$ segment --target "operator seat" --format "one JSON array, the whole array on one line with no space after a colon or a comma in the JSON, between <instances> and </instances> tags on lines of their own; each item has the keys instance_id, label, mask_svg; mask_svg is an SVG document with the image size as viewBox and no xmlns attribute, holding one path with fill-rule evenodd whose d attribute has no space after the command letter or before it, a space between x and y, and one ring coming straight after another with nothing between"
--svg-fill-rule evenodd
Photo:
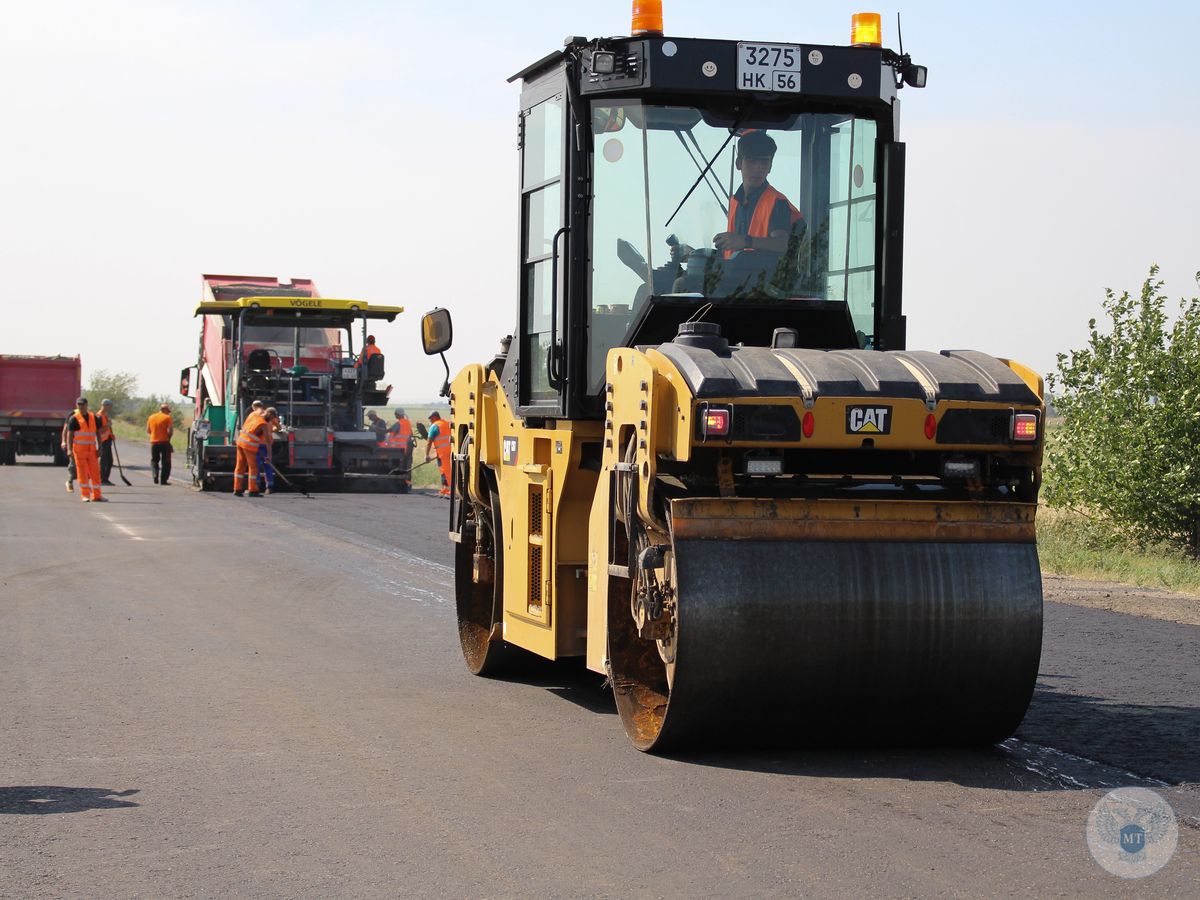
<instances>
[{"instance_id":1,"label":"operator seat","mask_svg":"<svg viewBox=\"0 0 1200 900\"><path fill-rule=\"evenodd\" d=\"M384 362L385 358L383 354L379 353L372 356L367 362L365 367L364 380L373 382L383 378L385 374Z\"/></svg>"}]
</instances>

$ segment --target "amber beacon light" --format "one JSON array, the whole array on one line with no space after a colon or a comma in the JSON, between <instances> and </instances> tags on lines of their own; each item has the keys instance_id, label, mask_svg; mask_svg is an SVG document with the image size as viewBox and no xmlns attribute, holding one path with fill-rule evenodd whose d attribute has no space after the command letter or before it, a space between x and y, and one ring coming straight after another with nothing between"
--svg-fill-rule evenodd
<instances>
[{"instance_id":1,"label":"amber beacon light","mask_svg":"<svg viewBox=\"0 0 1200 900\"><path fill-rule=\"evenodd\" d=\"M632 21L631 32L633 36L652 35L663 35L663 17L661 0L632 0Z\"/></svg>"},{"instance_id":2,"label":"amber beacon light","mask_svg":"<svg viewBox=\"0 0 1200 900\"><path fill-rule=\"evenodd\" d=\"M856 46L873 46L878 47L882 46L881 17L879 13L869 12L852 14L851 45Z\"/></svg>"}]
</instances>

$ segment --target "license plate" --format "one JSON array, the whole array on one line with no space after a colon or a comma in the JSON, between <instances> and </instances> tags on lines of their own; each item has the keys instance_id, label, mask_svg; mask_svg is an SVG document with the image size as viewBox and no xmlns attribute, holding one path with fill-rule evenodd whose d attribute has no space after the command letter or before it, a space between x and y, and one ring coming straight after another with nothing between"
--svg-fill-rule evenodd
<instances>
[{"instance_id":1,"label":"license plate","mask_svg":"<svg viewBox=\"0 0 1200 900\"><path fill-rule=\"evenodd\" d=\"M342 377L345 379L356 379L358 371L355 367L346 367L342 369Z\"/></svg>"},{"instance_id":2,"label":"license plate","mask_svg":"<svg viewBox=\"0 0 1200 900\"><path fill-rule=\"evenodd\" d=\"M738 56L737 83L740 90L766 92L801 92L801 47L797 45L752 43L738 43Z\"/></svg>"}]
</instances>

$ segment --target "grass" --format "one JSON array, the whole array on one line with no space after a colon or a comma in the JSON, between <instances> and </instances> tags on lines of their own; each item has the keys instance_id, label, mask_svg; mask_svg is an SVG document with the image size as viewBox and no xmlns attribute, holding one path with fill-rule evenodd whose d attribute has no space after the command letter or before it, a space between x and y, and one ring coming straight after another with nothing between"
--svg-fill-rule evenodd
<instances>
[{"instance_id":1,"label":"grass","mask_svg":"<svg viewBox=\"0 0 1200 900\"><path fill-rule=\"evenodd\" d=\"M121 418L113 418L113 431L118 440L126 442L132 441L149 442L149 436L146 431L145 423L138 424ZM180 424L176 424L172 438L172 445L175 451L184 452L187 448L187 422Z\"/></svg>"},{"instance_id":2,"label":"grass","mask_svg":"<svg viewBox=\"0 0 1200 900\"><path fill-rule=\"evenodd\" d=\"M1178 549L1166 546L1141 548L1129 542L1121 542L1100 532L1082 514L1040 506L1038 513L1038 542L1042 569L1050 573L1200 594L1200 562Z\"/></svg>"}]
</instances>

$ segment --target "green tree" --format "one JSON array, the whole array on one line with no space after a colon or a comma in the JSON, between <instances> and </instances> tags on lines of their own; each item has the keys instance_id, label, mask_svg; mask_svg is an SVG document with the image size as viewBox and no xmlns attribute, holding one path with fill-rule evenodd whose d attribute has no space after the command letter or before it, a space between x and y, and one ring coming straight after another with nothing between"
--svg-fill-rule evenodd
<instances>
[{"instance_id":1,"label":"green tree","mask_svg":"<svg viewBox=\"0 0 1200 900\"><path fill-rule=\"evenodd\" d=\"M1096 525L1112 534L1120 532L1140 543L1163 541L1182 546L1200 556L1200 385L1200 298L1182 299L1174 321L1167 314L1167 299L1155 265L1137 297L1106 290L1103 308L1108 320L1105 332L1091 319L1088 346L1057 357L1057 372L1048 379L1054 403L1063 420L1049 447L1045 496L1050 506L1071 507L1088 515Z\"/></svg>"},{"instance_id":2,"label":"green tree","mask_svg":"<svg viewBox=\"0 0 1200 900\"><path fill-rule=\"evenodd\" d=\"M137 392L137 378L134 374L126 372L111 372L102 369L94 371L87 389L88 397L93 407L98 410L102 399L112 399L114 406L114 415L129 415Z\"/></svg>"}]
</instances>

